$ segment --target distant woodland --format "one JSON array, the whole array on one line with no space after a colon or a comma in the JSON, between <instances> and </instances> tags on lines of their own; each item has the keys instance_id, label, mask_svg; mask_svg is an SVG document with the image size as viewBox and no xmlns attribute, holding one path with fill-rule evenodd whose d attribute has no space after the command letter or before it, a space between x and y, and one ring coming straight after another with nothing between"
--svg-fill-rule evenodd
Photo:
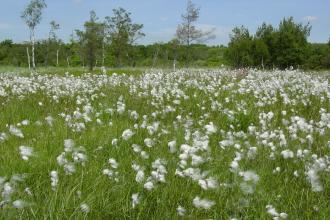
<instances>
[{"instance_id":1,"label":"distant woodland","mask_svg":"<svg viewBox=\"0 0 330 220\"><path fill-rule=\"evenodd\" d=\"M330 41L326 43L309 43L308 39L312 26L308 24L296 23L292 17L283 18L276 27L265 23L261 24L255 33L251 33L246 27L242 26L235 27L230 35L230 42L226 45L207 46L207 41L215 37L214 30L202 31L197 28L196 23L199 18L199 9L189 0L186 11L182 14L182 23L178 24L176 33L170 42L160 42L149 45L138 45L139 39L147 37L143 31L143 24L134 23L131 18L131 13L122 8L113 9L112 14L102 19L98 18L95 12L91 11L89 19L85 22L83 30L75 30L71 36L69 42L65 42L56 35L61 26L54 21L50 22L48 38L37 40L35 35L37 27L42 18L42 10L47 6L44 0L32 0L22 13L22 17L30 32L30 37L28 41L19 43L7 39L0 42L0 65L35 68L37 66L66 66L70 67L81 66L91 69L98 66L115 67L157 67L164 68L197 67L216 67L225 66L235 68L244 68L248 67L264 69L278 69L295 68L321 70L330 68Z\"/></svg>"}]
</instances>

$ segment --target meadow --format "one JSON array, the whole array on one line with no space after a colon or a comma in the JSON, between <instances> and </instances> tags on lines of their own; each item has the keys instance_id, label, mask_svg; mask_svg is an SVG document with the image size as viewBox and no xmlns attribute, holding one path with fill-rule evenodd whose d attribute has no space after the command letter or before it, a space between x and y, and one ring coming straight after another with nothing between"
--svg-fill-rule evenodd
<instances>
[{"instance_id":1,"label":"meadow","mask_svg":"<svg viewBox=\"0 0 330 220\"><path fill-rule=\"evenodd\" d=\"M40 71L36 73L7 69L2 69L0 80L0 219L7 219L318 219L327 219L330 214L329 200L330 192L330 90L328 73L310 73L297 70L289 71L268 71L250 70L244 74L240 71L221 69L148 70L126 71L117 70L89 73L78 72L72 73L62 70Z\"/></svg>"}]
</instances>

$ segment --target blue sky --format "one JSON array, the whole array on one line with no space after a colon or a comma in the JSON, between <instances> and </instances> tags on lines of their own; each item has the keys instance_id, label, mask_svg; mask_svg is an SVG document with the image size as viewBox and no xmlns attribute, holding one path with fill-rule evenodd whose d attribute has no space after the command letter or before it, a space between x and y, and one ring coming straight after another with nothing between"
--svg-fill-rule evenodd
<instances>
[{"instance_id":1,"label":"blue sky","mask_svg":"<svg viewBox=\"0 0 330 220\"><path fill-rule=\"evenodd\" d=\"M293 16L295 21L305 23L309 21L313 26L309 40L312 42L327 42L330 36L330 0L194 0L193 2L201 8L198 26L203 29L216 28L216 38L208 43L211 44L227 44L229 39L229 34L234 26L245 25L251 32L255 32L258 26L264 21L277 26L280 20L284 17ZM112 14L112 9L120 6L131 12L133 21L144 24L144 31L147 36L138 43L146 44L157 42L165 42L173 38L177 24L181 21L180 15L184 12L186 5L186 0L73 0L45 0L48 6L44 13L42 22L37 28L37 39L47 38L49 30L49 22L53 20L57 21L61 27L58 33L59 37L67 41L74 30L82 28L83 23L88 19L90 10L95 10L99 18L103 19L104 17ZM24 23L20 17L21 12L30 0L1 0L0 15L0 40L7 39L12 39L16 42L21 42L28 39L28 32Z\"/></svg>"}]
</instances>

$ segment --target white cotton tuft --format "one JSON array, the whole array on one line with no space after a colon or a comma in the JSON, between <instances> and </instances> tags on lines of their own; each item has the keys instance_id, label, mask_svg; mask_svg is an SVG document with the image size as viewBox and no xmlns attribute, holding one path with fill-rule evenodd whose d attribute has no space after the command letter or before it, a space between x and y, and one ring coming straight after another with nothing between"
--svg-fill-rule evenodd
<instances>
[{"instance_id":1,"label":"white cotton tuft","mask_svg":"<svg viewBox=\"0 0 330 220\"><path fill-rule=\"evenodd\" d=\"M294 155L293 151L289 150L283 150L281 153L282 157L285 159L293 158L294 156Z\"/></svg>"},{"instance_id":2,"label":"white cotton tuft","mask_svg":"<svg viewBox=\"0 0 330 220\"><path fill-rule=\"evenodd\" d=\"M144 178L145 175L143 170L139 170L136 175L136 179L135 177L136 182L141 183L143 182Z\"/></svg>"},{"instance_id":3,"label":"white cotton tuft","mask_svg":"<svg viewBox=\"0 0 330 220\"><path fill-rule=\"evenodd\" d=\"M118 141L118 139L115 138L114 140L113 138L111 142L112 146L117 147Z\"/></svg>"},{"instance_id":4,"label":"white cotton tuft","mask_svg":"<svg viewBox=\"0 0 330 220\"><path fill-rule=\"evenodd\" d=\"M152 148L153 147L155 143L154 142L151 138L146 138L145 140L144 138L144 143L148 148Z\"/></svg>"},{"instance_id":5,"label":"white cotton tuft","mask_svg":"<svg viewBox=\"0 0 330 220\"><path fill-rule=\"evenodd\" d=\"M9 131L12 135L22 138L24 138L24 136L21 130L16 127L12 125L10 125Z\"/></svg>"},{"instance_id":6,"label":"white cotton tuft","mask_svg":"<svg viewBox=\"0 0 330 220\"><path fill-rule=\"evenodd\" d=\"M137 193L134 194L133 193L131 199L132 197L132 208L134 209L140 202L139 194Z\"/></svg>"},{"instance_id":7,"label":"white cotton tuft","mask_svg":"<svg viewBox=\"0 0 330 220\"><path fill-rule=\"evenodd\" d=\"M186 212L186 209L183 207L179 205L177 209L178 215L180 216L184 216Z\"/></svg>"},{"instance_id":8,"label":"white cotton tuft","mask_svg":"<svg viewBox=\"0 0 330 220\"><path fill-rule=\"evenodd\" d=\"M9 182L6 182L3 187L2 194L2 196L5 201L9 201L10 199L11 194L14 192L14 189Z\"/></svg>"},{"instance_id":9,"label":"white cotton tuft","mask_svg":"<svg viewBox=\"0 0 330 220\"><path fill-rule=\"evenodd\" d=\"M205 162L205 160L200 156L194 154L191 156L192 162L192 166L197 166Z\"/></svg>"},{"instance_id":10,"label":"white cotton tuft","mask_svg":"<svg viewBox=\"0 0 330 220\"><path fill-rule=\"evenodd\" d=\"M310 182L312 186L312 191L316 192L320 192L323 191L323 186L320 180L319 176L317 172L317 170L311 169L306 172L307 177Z\"/></svg>"},{"instance_id":11,"label":"white cotton tuft","mask_svg":"<svg viewBox=\"0 0 330 220\"><path fill-rule=\"evenodd\" d=\"M52 190L53 190L55 191L58 184L59 179L58 176L58 172L56 171L51 171L50 174L51 180L51 184Z\"/></svg>"},{"instance_id":12,"label":"white cotton tuft","mask_svg":"<svg viewBox=\"0 0 330 220\"><path fill-rule=\"evenodd\" d=\"M65 140L64 141L64 151L67 152L72 152L73 150L74 145L74 141L71 139L67 139Z\"/></svg>"},{"instance_id":13,"label":"white cotton tuft","mask_svg":"<svg viewBox=\"0 0 330 220\"><path fill-rule=\"evenodd\" d=\"M175 153L176 151L176 141L174 140L169 142L168 141L168 146L169 150L171 153Z\"/></svg>"},{"instance_id":14,"label":"white cotton tuft","mask_svg":"<svg viewBox=\"0 0 330 220\"><path fill-rule=\"evenodd\" d=\"M47 116L45 119L48 125L52 127L53 126L53 122L54 120L52 116Z\"/></svg>"},{"instance_id":15,"label":"white cotton tuft","mask_svg":"<svg viewBox=\"0 0 330 220\"><path fill-rule=\"evenodd\" d=\"M108 162L112 168L117 169L118 168L118 164L116 160L114 158L110 158L108 161Z\"/></svg>"},{"instance_id":16,"label":"white cotton tuft","mask_svg":"<svg viewBox=\"0 0 330 220\"><path fill-rule=\"evenodd\" d=\"M202 179L198 180L198 183L202 189L206 190L211 189L216 189L218 187L218 183L214 178L210 177L211 178L208 178L204 180Z\"/></svg>"},{"instance_id":17,"label":"white cotton tuft","mask_svg":"<svg viewBox=\"0 0 330 220\"><path fill-rule=\"evenodd\" d=\"M251 181L255 183L257 183L259 180L259 176L253 171L246 171L244 172L240 172L240 175L243 177L244 181Z\"/></svg>"},{"instance_id":18,"label":"white cotton tuft","mask_svg":"<svg viewBox=\"0 0 330 220\"><path fill-rule=\"evenodd\" d=\"M90 212L90 208L86 203L82 203L80 206L81 211L86 214Z\"/></svg>"},{"instance_id":19,"label":"white cotton tuft","mask_svg":"<svg viewBox=\"0 0 330 220\"><path fill-rule=\"evenodd\" d=\"M134 132L132 130L128 129L124 130L122 134L122 138L127 141L128 140L134 135Z\"/></svg>"},{"instance_id":20,"label":"white cotton tuft","mask_svg":"<svg viewBox=\"0 0 330 220\"><path fill-rule=\"evenodd\" d=\"M76 169L74 164L72 163L68 163L63 166L64 168L65 173L69 175L73 174L74 172L75 174Z\"/></svg>"},{"instance_id":21,"label":"white cotton tuft","mask_svg":"<svg viewBox=\"0 0 330 220\"><path fill-rule=\"evenodd\" d=\"M144 188L148 190L149 191L153 189L154 187L154 186L153 182L149 181L144 184Z\"/></svg>"},{"instance_id":22,"label":"white cotton tuft","mask_svg":"<svg viewBox=\"0 0 330 220\"><path fill-rule=\"evenodd\" d=\"M29 160L30 157L33 156L33 148L25 146L20 146L19 148L22 159L26 161Z\"/></svg>"},{"instance_id":23,"label":"white cotton tuft","mask_svg":"<svg viewBox=\"0 0 330 220\"><path fill-rule=\"evenodd\" d=\"M216 202L206 199L201 199L201 198L197 196L197 198L196 196L193 200L193 204L196 208L209 209L216 204L214 203Z\"/></svg>"},{"instance_id":24,"label":"white cotton tuft","mask_svg":"<svg viewBox=\"0 0 330 220\"><path fill-rule=\"evenodd\" d=\"M13 203L13 207L17 209L21 209L27 206L27 203L22 200L15 200Z\"/></svg>"},{"instance_id":25,"label":"white cotton tuft","mask_svg":"<svg viewBox=\"0 0 330 220\"><path fill-rule=\"evenodd\" d=\"M210 124L204 126L205 130L206 128L206 133L209 134L211 134L216 133L217 129L215 125L214 126L213 122L208 123Z\"/></svg>"}]
</instances>

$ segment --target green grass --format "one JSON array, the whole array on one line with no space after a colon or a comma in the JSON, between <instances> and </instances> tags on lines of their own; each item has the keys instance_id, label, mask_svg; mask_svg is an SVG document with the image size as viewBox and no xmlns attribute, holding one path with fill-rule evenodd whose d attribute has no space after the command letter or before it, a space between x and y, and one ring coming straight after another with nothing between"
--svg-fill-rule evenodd
<instances>
[{"instance_id":1,"label":"green grass","mask_svg":"<svg viewBox=\"0 0 330 220\"><path fill-rule=\"evenodd\" d=\"M329 155L328 143L330 135L328 128L323 136L314 135L314 143L310 148L296 140L291 140L282 122L283 118L289 120L291 116L298 115L309 120L320 120L319 111L321 107L330 112L330 101L320 102L320 96L310 95L308 108L299 102L295 105L285 105L280 98L270 105L259 107L255 104L259 101L252 92L241 94L237 92L239 80L225 77L215 86L219 95L215 96L213 91L200 90L195 87L184 86L186 82L170 79L171 85L161 101L150 97L150 89L158 86L151 84L146 97L129 91L129 86L138 81L142 70L116 70L112 69L108 72L125 73L129 71L136 78L130 83L113 86L102 86L97 94L102 92L103 96L92 99L90 94L81 94L92 106L91 122L86 123L86 130L79 133L72 131L63 118L59 117L60 113L72 114L76 109L84 106L76 103L77 95L61 97L57 104L41 90L21 98L14 95L7 97L0 97L0 132L8 132L8 125L14 125L25 119L30 120L30 125L20 127L25 136L21 139L10 134L8 140L0 142L0 175L8 180L15 174L26 174L26 178L21 182L17 182L11 200L21 199L29 203L24 209L16 209L9 205L4 206L0 211L0 219L229 219L235 217L239 219L271 219L265 205L272 204L278 212L284 212L289 215L288 219L327 219L330 214L330 209L328 205L330 189L329 172L322 173L321 180L324 188L323 192L313 192L304 174L306 164L311 161L311 157L301 160L297 158L286 160L279 155L282 149L277 141L272 140L277 147L275 160L268 159L272 149L261 145L253 135L235 138L235 143L242 145L240 151L232 147L221 149L218 143L228 137L219 130L235 132L243 131L247 133L250 125L255 125L260 129L258 116L263 112L273 111L275 117L268 125L268 131L283 130L288 142L287 148L295 151L301 148L305 148L320 156ZM185 141L186 128L185 123L176 119L178 115L194 122L190 128L191 133L198 131L205 136L204 125L213 122L217 128L217 133L209 135L209 150L198 154L211 159L199 166L202 171L209 171L209 176L216 178L221 185L217 189L202 190L197 183L188 178L182 178L174 174L180 161L178 152L171 154L167 145L169 141L176 140L178 148L183 144L193 144L191 139ZM56 159L64 150L65 139L74 139L76 146L84 146L88 160L85 166L77 164L75 174L65 175L63 168L58 165ZM149 176L152 170L151 163L158 158L166 159L166 183L156 183L155 189L148 191L135 181L136 172L131 168L133 162L145 167L145 175ZM255 184L255 191L251 194L245 194L239 186L243 181L239 174L230 171L229 167L237 151L246 155L250 145L258 148L255 159L244 157L239 163L242 171L252 170L259 175L260 181ZM160 122L160 129L152 136L144 129L135 130L135 135L127 141L120 138L124 130L128 128L133 129L134 124L142 125L143 115L147 115L149 124L155 121ZM102 174L102 170L109 167L108 158L115 158L119 164L119 182L112 180ZM210 210L197 209L192 202L196 195L217 202ZM41 69L37 70L41 74L55 73L61 76L65 70L80 78L83 69ZM120 95L125 99L126 109L124 114L108 114L105 110L109 108L115 108ZM22 161L18 148L22 145L33 147L36 154L27 161ZM171 89L175 87L175 83L179 83L183 91L190 99L179 98L181 102L178 106L173 104L176 94L171 94ZM151 156L145 160L132 151L132 144L139 144ZM50 171L59 171L59 183L55 191L51 190ZM133 193L139 193L142 202L134 209L132 208L131 197ZM156 145L151 148L145 147L143 142L146 137L154 138ZM178 216L176 209L180 205L187 209L185 218ZM161 113L167 105L176 106L175 112L165 114ZM136 110L140 117L136 120L129 117L127 110ZM214 111L211 110L211 100L220 102L222 107ZM89 204L90 213L83 213L79 206L83 203ZM49 115L54 118L53 126L49 126L44 119ZM236 116L232 120L223 109L233 110ZM26 71L7 68L6 72L18 72L24 75ZM112 146L111 141L115 138L119 139L118 147ZM215 82L212 77L206 81L205 88ZM235 83L229 90L221 87L230 83ZM277 174L272 173L277 166L281 167L281 172ZM23 192L26 187L30 188L32 196ZM246 114L238 109L244 103ZM300 177L292 176L295 170L299 171ZM299 94L288 95L299 100ZM306 138L306 133L299 133L299 137ZM97 118L103 121L102 126L96 122ZM283 109L288 112L287 116L282 116ZM168 131L161 135L161 129ZM230 97L230 101L226 102L225 97ZM144 91L140 87L136 91ZM114 124L109 126L109 120ZM197 81L204 80L197 77ZM153 102L161 104L155 106Z\"/></svg>"},{"instance_id":2,"label":"green grass","mask_svg":"<svg viewBox=\"0 0 330 220\"><path fill-rule=\"evenodd\" d=\"M100 68L101 67L96 67L92 70L94 71L89 71L88 68L78 67L37 67L35 71L31 69L31 70L25 67L4 66L0 66L0 73L6 73L4 72L11 73L18 73L21 75L30 75L32 71L33 72L37 72L39 74L47 74L58 75L62 76L66 74L64 73L69 73L70 75L79 76L86 73L101 74L102 72ZM124 74L136 75L141 74L147 69L145 68L138 68L124 67L122 68L107 68L107 74L111 74L115 73L120 74L126 73Z\"/></svg>"}]
</instances>

